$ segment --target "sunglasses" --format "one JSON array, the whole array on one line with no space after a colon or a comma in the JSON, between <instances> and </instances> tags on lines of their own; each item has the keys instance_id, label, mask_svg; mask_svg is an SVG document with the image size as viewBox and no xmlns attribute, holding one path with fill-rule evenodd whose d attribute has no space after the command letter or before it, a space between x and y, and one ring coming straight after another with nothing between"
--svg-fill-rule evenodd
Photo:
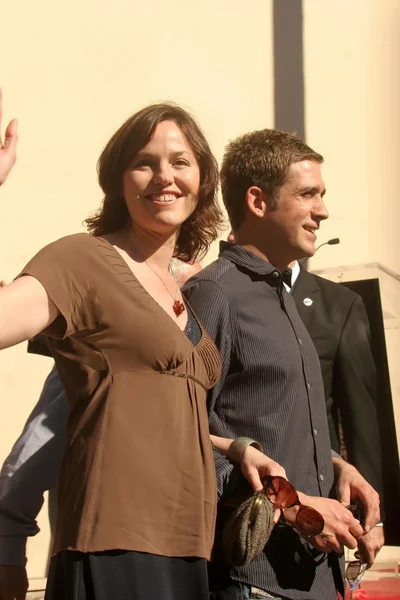
<instances>
[{"instance_id":1,"label":"sunglasses","mask_svg":"<svg viewBox=\"0 0 400 600\"><path fill-rule=\"evenodd\" d=\"M349 562L347 566L345 575L350 587L350 592L354 591L355 588L360 585L361 582L367 569L367 564L362 562L358 559ZM356 519L360 521L362 526L365 518L363 505L357 504L352 504L346 507L353 515ZM357 553L355 554L356 558L357 558Z\"/></svg>"},{"instance_id":2,"label":"sunglasses","mask_svg":"<svg viewBox=\"0 0 400 600\"><path fill-rule=\"evenodd\" d=\"M258 494L258 499L256 498L249 516L249 525L253 522L256 516L262 495L264 494L274 507L281 511L281 518L285 523L284 514L285 510L295 506L300 506L296 517L295 527L300 534L306 538L310 538L319 535L322 531L324 527L324 520L321 514L314 509L304 505L300 502L298 494L293 485L284 478L280 476L269 476L263 479L263 491Z\"/></svg>"},{"instance_id":3,"label":"sunglasses","mask_svg":"<svg viewBox=\"0 0 400 600\"><path fill-rule=\"evenodd\" d=\"M367 569L367 564L363 563L359 560L356 560L349 562L347 566L345 575L350 587L350 592L354 591L355 588L360 585L361 582Z\"/></svg>"},{"instance_id":4,"label":"sunglasses","mask_svg":"<svg viewBox=\"0 0 400 600\"><path fill-rule=\"evenodd\" d=\"M350 504L350 505L346 507L352 514L356 520L357 519L360 523L362 527L363 526L365 521L365 512L364 508L362 504Z\"/></svg>"}]
</instances>

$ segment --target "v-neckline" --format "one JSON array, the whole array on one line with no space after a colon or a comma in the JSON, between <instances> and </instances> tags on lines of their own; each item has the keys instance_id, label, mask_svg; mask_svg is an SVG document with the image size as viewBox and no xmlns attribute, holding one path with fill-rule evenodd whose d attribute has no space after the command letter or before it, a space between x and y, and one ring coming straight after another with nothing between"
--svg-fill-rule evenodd
<instances>
[{"instance_id":1,"label":"v-neckline","mask_svg":"<svg viewBox=\"0 0 400 600\"><path fill-rule=\"evenodd\" d=\"M187 317L184 329L181 329L177 322L173 318L157 300L152 295L141 282L129 266L126 260L113 244L103 237L101 236L95 236L97 240L104 242L118 257L129 271L137 283L143 291L150 299L154 304L170 321L191 346L195 349L200 344L204 336L204 331L196 316L192 311L194 317L201 331L201 337L196 345L193 344L186 334L185 331L188 324L189 318L187 304L188 306L187 300L183 297Z\"/></svg>"}]
</instances>

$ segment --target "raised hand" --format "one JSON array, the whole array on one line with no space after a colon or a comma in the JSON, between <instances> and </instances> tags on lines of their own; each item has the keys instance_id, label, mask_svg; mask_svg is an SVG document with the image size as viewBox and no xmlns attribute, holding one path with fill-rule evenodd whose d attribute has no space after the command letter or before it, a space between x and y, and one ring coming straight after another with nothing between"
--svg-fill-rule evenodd
<instances>
[{"instance_id":1,"label":"raised hand","mask_svg":"<svg viewBox=\"0 0 400 600\"><path fill-rule=\"evenodd\" d=\"M16 151L18 135L17 132L17 120L13 119L8 125L5 131L4 140L3 139L1 127L2 121L2 93L0 88L0 185L2 185L10 172L16 160Z\"/></svg>"}]
</instances>

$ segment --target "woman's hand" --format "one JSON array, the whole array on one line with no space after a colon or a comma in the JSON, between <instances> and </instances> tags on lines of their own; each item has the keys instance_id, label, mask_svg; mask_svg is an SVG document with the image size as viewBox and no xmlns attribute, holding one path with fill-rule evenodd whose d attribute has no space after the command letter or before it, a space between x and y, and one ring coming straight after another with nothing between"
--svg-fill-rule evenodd
<instances>
[{"instance_id":1,"label":"woman's hand","mask_svg":"<svg viewBox=\"0 0 400 600\"><path fill-rule=\"evenodd\" d=\"M241 471L243 475L251 485L255 493L263 489L262 479L268 475L279 476L287 478L286 473L284 468L276 462L252 446L248 446L244 452L240 463Z\"/></svg>"},{"instance_id":2,"label":"woman's hand","mask_svg":"<svg viewBox=\"0 0 400 600\"><path fill-rule=\"evenodd\" d=\"M0 185L2 185L10 172L16 160L16 150L18 137L17 130L17 120L13 119L8 125L5 131L4 142L3 139L1 130L2 118L2 93L0 88Z\"/></svg>"}]
</instances>

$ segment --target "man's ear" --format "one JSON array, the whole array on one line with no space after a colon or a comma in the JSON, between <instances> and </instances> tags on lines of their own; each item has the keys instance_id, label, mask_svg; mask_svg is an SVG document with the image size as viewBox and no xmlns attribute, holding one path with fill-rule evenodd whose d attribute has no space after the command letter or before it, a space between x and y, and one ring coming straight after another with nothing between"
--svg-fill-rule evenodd
<instances>
[{"instance_id":1,"label":"man's ear","mask_svg":"<svg viewBox=\"0 0 400 600\"><path fill-rule=\"evenodd\" d=\"M246 193L246 204L248 209L252 215L261 218L265 215L268 209L268 199L264 191L260 187L256 186L251 186Z\"/></svg>"}]
</instances>

